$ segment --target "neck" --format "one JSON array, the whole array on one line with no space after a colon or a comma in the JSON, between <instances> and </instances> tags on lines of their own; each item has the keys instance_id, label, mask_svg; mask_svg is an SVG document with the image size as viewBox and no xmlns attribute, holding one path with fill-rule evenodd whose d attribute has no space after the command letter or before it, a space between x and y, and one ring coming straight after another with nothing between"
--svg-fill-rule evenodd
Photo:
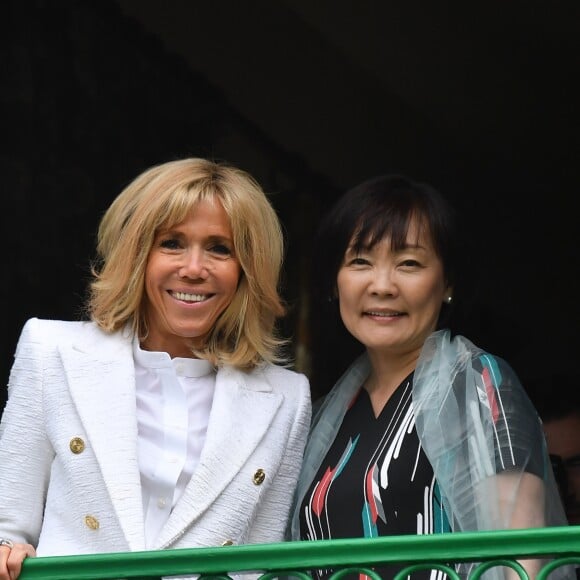
<instances>
[{"instance_id":1,"label":"neck","mask_svg":"<svg viewBox=\"0 0 580 580\"><path fill-rule=\"evenodd\" d=\"M378 416L384 406L401 383L415 368L419 353L417 351L403 355L388 356L368 351L371 367L371 371L363 387L368 391L376 416Z\"/></svg>"}]
</instances>

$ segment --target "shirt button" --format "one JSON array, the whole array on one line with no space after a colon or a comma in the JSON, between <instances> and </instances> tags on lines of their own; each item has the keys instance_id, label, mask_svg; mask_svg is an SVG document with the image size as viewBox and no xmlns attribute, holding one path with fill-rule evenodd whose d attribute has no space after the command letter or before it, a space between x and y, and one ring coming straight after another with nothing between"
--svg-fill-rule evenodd
<instances>
[{"instance_id":1,"label":"shirt button","mask_svg":"<svg viewBox=\"0 0 580 580\"><path fill-rule=\"evenodd\" d=\"M175 369L178 374L184 373L183 372L184 368L183 364L179 363L177 363Z\"/></svg>"},{"instance_id":2,"label":"shirt button","mask_svg":"<svg viewBox=\"0 0 580 580\"><path fill-rule=\"evenodd\" d=\"M79 437L75 437L70 440L69 447L72 453L77 454L79 454L83 452L85 448L85 444L82 438Z\"/></svg>"},{"instance_id":3,"label":"shirt button","mask_svg":"<svg viewBox=\"0 0 580 580\"><path fill-rule=\"evenodd\" d=\"M165 508L167 503L166 498L162 497L160 497L159 499L158 497L157 504L158 508L162 509Z\"/></svg>"},{"instance_id":4,"label":"shirt button","mask_svg":"<svg viewBox=\"0 0 580 580\"><path fill-rule=\"evenodd\" d=\"M93 516L89 515L88 515L86 516L85 517L85 525L89 528L93 530L95 530L99 529L100 525L98 519Z\"/></svg>"},{"instance_id":5,"label":"shirt button","mask_svg":"<svg viewBox=\"0 0 580 580\"><path fill-rule=\"evenodd\" d=\"M265 478L265 474L264 470L260 468L254 474L253 479L253 483L256 485L260 485L264 482Z\"/></svg>"}]
</instances>

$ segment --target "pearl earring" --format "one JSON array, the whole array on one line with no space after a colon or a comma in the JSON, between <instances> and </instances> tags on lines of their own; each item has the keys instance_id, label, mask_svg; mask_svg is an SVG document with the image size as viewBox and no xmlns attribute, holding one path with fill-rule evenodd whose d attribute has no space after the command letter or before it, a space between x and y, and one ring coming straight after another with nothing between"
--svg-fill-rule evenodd
<instances>
[{"instance_id":1,"label":"pearl earring","mask_svg":"<svg viewBox=\"0 0 580 580\"><path fill-rule=\"evenodd\" d=\"M452 300L452 296L448 296L446 299L447 304L451 304Z\"/></svg>"}]
</instances>

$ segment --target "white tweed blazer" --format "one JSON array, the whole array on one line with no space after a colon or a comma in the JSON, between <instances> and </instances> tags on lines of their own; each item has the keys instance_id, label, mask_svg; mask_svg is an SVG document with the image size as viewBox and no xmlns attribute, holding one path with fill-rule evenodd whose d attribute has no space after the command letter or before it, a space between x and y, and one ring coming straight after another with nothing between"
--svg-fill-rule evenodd
<instances>
[{"instance_id":1,"label":"white tweed blazer","mask_svg":"<svg viewBox=\"0 0 580 580\"><path fill-rule=\"evenodd\" d=\"M34 318L26 322L20 337L9 381L8 398L0 426L0 537L35 545L39 556L145 550L144 520L137 449L136 392L131 337L126 333L105 334L94 323L41 320ZM228 367L218 370L214 398L205 443L197 469L157 540L157 549L282 541L300 467L310 420L309 384L306 376L271 364L247 373Z\"/></svg>"}]
</instances>

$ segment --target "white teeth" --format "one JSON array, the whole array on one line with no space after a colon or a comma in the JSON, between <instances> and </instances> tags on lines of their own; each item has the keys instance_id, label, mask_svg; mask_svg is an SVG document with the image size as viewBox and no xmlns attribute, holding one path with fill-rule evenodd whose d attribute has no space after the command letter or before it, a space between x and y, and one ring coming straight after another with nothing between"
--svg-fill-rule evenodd
<instances>
[{"instance_id":1,"label":"white teeth","mask_svg":"<svg viewBox=\"0 0 580 580\"><path fill-rule=\"evenodd\" d=\"M394 312L391 313L379 312L370 311L366 313L371 316L384 317L400 316L400 313Z\"/></svg>"},{"instance_id":2,"label":"white teeth","mask_svg":"<svg viewBox=\"0 0 580 580\"><path fill-rule=\"evenodd\" d=\"M199 302L204 301L207 297L206 295L198 294L193 294L181 292L173 292L172 294L176 299L188 302Z\"/></svg>"}]
</instances>

